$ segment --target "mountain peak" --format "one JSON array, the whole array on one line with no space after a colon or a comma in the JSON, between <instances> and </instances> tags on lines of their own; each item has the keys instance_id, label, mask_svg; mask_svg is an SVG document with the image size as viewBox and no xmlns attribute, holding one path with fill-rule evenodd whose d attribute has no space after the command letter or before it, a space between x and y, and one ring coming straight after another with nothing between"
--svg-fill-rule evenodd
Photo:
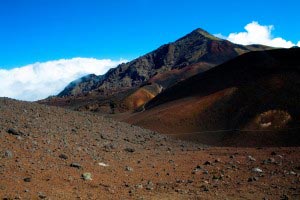
<instances>
[{"instance_id":1,"label":"mountain peak","mask_svg":"<svg viewBox=\"0 0 300 200\"><path fill-rule=\"evenodd\" d=\"M194 32L202 34L209 34L207 31L201 28L197 28L191 32Z\"/></svg>"},{"instance_id":2,"label":"mountain peak","mask_svg":"<svg viewBox=\"0 0 300 200\"><path fill-rule=\"evenodd\" d=\"M211 40L217 41L221 41L222 39L216 37L203 29L199 28L198 28L194 30L185 36L177 40L177 41L184 40L189 40L193 39L194 40L198 40L200 38Z\"/></svg>"},{"instance_id":3,"label":"mountain peak","mask_svg":"<svg viewBox=\"0 0 300 200\"><path fill-rule=\"evenodd\" d=\"M214 40L221 40L221 39L216 37L203 29L199 28L196 29L190 33L193 34L197 34L209 39Z\"/></svg>"}]
</instances>

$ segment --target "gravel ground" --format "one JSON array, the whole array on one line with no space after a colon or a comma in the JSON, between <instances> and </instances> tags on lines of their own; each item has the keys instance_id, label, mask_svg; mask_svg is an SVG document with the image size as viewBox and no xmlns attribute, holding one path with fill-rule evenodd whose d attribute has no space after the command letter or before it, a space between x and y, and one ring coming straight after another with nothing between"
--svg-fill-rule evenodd
<instances>
[{"instance_id":1,"label":"gravel ground","mask_svg":"<svg viewBox=\"0 0 300 200\"><path fill-rule=\"evenodd\" d=\"M172 139L154 132L89 113L78 112L32 103L18 101L0 97L0 198L5 199L300 199L300 147L278 148L216 148Z\"/></svg>"}]
</instances>

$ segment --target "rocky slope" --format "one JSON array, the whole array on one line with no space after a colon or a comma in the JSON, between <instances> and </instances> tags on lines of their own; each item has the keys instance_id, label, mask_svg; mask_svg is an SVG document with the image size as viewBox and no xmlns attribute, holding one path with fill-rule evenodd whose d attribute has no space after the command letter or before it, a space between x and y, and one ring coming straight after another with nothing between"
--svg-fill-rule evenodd
<instances>
[{"instance_id":1,"label":"rocky slope","mask_svg":"<svg viewBox=\"0 0 300 200\"><path fill-rule=\"evenodd\" d=\"M127 98L132 94L133 90L137 90L145 84L157 84L164 89L169 87L196 74L203 72L215 66L231 59L246 52L267 49L271 48L260 45L252 45L246 46L234 44L226 40L220 39L201 29L196 30L172 43L166 44L153 51L130 62L122 64L117 67L110 70L105 74L101 76L89 75L73 82L68 85L63 91L59 93L57 98L53 98L47 99L41 102L50 105L63 105L70 108L80 110L89 110L88 107L93 109L89 111L108 112L113 112L109 105L112 101L116 106L116 110L120 112L131 110L132 106L126 106L129 100L119 98L120 92L122 97ZM85 99L86 101L92 100L91 104L84 103L79 99ZM130 105L135 104L134 102L129 102ZM140 102L144 102L145 99L141 99ZM145 92L148 88L143 88ZM104 97L105 101L101 101Z\"/></svg>"},{"instance_id":2,"label":"rocky slope","mask_svg":"<svg viewBox=\"0 0 300 200\"><path fill-rule=\"evenodd\" d=\"M263 146L267 145L274 146L296 146L300 145L300 138L298 133L300 126L300 109L299 105L300 99L300 73L299 75L300 63L299 59L300 53L299 49L282 49L248 53L203 73L190 78L177 84L161 93L145 105L146 111L135 114L124 121L163 133L172 135L184 139L222 146L227 145L255 146L259 145Z\"/></svg>"},{"instance_id":3,"label":"rocky slope","mask_svg":"<svg viewBox=\"0 0 300 200\"><path fill-rule=\"evenodd\" d=\"M82 94L88 91L86 85L94 85L88 88L89 91L96 90L101 93L108 94L139 86L157 74L161 74L174 69L181 69L196 63L206 63L206 65L213 66L220 64L237 56L243 53L255 50L261 50L269 47L258 45L246 46L234 44L226 40L223 40L216 37L201 29L196 29L196 30L172 43L166 44L151 52L126 64L122 64L115 68L108 71L104 76L100 76L96 82L94 76L89 79L83 79L80 84L76 85L72 84L59 94L60 97L65 96ZM169 85L163 85L166 87Z\"/></svg>"},{"instance_id":4,"label":"rocky slope","mask_svg":"<svg viewBox=\"0 0 300 200\"><path fill-rule=\"evenodd\" d=\"M251 148L210 148L190 143L174 140L159 134L89 113L78 112L31 103L22 102L0 97L0 199L7 199L299 199L299 186L300 162L299 148L263 148L259 149Z\"/></svg>"}]
</instances>

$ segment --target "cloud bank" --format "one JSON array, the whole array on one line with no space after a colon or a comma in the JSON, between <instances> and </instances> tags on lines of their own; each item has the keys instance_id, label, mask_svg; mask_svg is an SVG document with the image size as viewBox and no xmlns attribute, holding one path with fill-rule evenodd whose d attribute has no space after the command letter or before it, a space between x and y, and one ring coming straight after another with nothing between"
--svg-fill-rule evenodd
<instances>
[{"instance_id":1,"label":"cloud bank","mask_svg":"<svg viewBox=\"0 0 300 200\"><path fill-rule=\"evenodd\" d=\"M97 75L104 74L109 69L118 65L119 64L127 61L122 59L118 61L107 59L100 60L92 58L74 58L70 59L62 59L58 60L32 64L8 70L0 69L0 97L8 97L20 100L34 101L39 100L58 93L72 81L85 75L93 73Z\"/></svg>"},{"instance_id":2,"label":"cloud bank","mask_svg":"<svg viewBox=\"0 0 300 200\"><path fill-rule=\"evenodd\" d=\"M253 44L261 44L274 47L278 47L289 48L293 46L300 46L300 41L296 44L290 41L284 39L280 37L273 37L271 32L275 29L273 25L260 25L258 22L254 21L245 26L244 29L245 27L246 32L232 33L231 32L228 36L224 36L221 34L216 34L216 36L221 38L226 39L234 43L246 45Z\"/></svg>"}]
</instances>

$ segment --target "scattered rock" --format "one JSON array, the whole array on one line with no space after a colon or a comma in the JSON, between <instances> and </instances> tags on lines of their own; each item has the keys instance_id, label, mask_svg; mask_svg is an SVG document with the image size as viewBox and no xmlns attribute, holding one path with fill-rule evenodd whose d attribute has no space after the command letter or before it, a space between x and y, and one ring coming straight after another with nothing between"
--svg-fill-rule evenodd
<instances>
[{"instance_id":1,"label":"scattered rock","mask_svg":"<svg viewBox=\"0 0 300 200\"><path fill-rule=\"evenodd\" d=\"M151 181L147 181L149 182L146 184L146 190L153 190L154 189L154 185Z\"/></svg>"},{"instance_id":2,"label":"scattered rock","mask_svg":"<svg viewBox=\"0 0 300 200\"><path fill-rule=\"evenodd\" d=\"M281 159L283 159L283 157L284 156L280 155L275 156Z\"/></svg>"},{"instance_id":3,"label":"scattered rock","mask_svg":"<svg viewBox=\"0 0 300 200\"><path fill-rule=\"evenodd\" d=\"M274 158L270 158L268 159L263 161L263 164L272 164L276 163L275 159Z\"/></svg>"},{"instance_id":4,"label":"scattered rock","mask_svg":"<svg viewBox=\"0 0 300 200\"><path fill-rule=\"evenodd\" d=\"M135 152L135 149L133 148L125 148L124 151L131 153Z\"/></svg>"},{"instance_id":5,"label":"scattered rock","mask_svg":"<svg viewBox=\"0 0 300 200\"><path fill-rule=\"evenodd\" d=\"M203 168L199 165L198 165L193 169L192 174L195 174L201 170Z\"/></svg>"},{"instance_id":6,"label":"scattered rock","mask_svg":"<svg viewBox=\"0 0 300 200\"><path fill-rule=\"evenodd\" d=\"M4 153L4 157L9 158L13 158L13 154L10 150L6 150Z\"/></svg>"},{"instance_id":7,"label":"scattered rock","mask_svg":"<svg viewBox=\"0 0 300 200\"><path fill-rule=\"evenodd\" d=\"M207 161L203 164L206 165L211 165L211 162L209 161Z\"/></svg>"},{"instance_id":8,"label":"scattered rock","mask_svg":"<svg viewBox=\"0 0 300 200\"><path fill-rule=\"evenodd\" d=\"M250 177L249 179L248 177L248 182L258 181L259 178L257 177Z\"/></svg>"},{"instance_id":9,"label":"scattered rock","mask_svg":"<svg viewBox=\"0 0 300 200\"><path fill-rule=\"evenodd\" d=\"M248 157L249 161L254 161L252 162L256 161L256 159L250 155Z\"/></svg>"},{"instance_id":10,"label":"scattered rock","mask_svg":"<svg viewBox=\"0 0 300 200\"><path fill-rule=\"evenodd\" d=\"M59 158L67 160L65 159L68 159L68 156L65 154L61 154L60 153Z\"/></svg>"},{"instance_id":11,"label":"scattered rock","mask_svg":"<svg viewBox=\"0 0 300 200\"><path fill-rule=\"evenodd\" d=\"M292 175L296 175L298 174L293 171L291 171L287 174Z\"/></svg>"},{"instance_id":12,"label":"scattered rock","mask_svg":"<svg viewBox=\"0 0 300 200\"><path fill-rule=\"evenodd\" d=\"M31 178L28 177L23 179L25 183L26 182L31 182Z\"/></svg>"},{"instance_id":13,"label":"scattered rock","mask_svg":"<svg viewBox=\"0 0 300 200\"><path fill-rule=\"evenodd\" d=\"M222 176L213 175L212 179L217 180L221 180L222 178Z\"/></svg>"},{"instance_id":14,"label":"scattered rock","mask_svg":"<svg viewBox=\"0 0 300 200\"><path fill-rule=\"evenodd\" d=\"M40 193L39 191L38 196L40 199L45 199L47 196L41 192Z\"/></svg>"},{"instance_id":15,"label":"scattered rock","mask_svg":"<svg viewBox=\"0 0 300 200\"><path fill-rule=\"evenodd\" d=\"M108 167L109 165L102 162L99 162L98 165L104 167Z\"/></svg>"},{"instance_id":16,"label":"scattered rock","mask_svg":"<svg viewBox=\"0 0 300 200\"><path fill-rule=\"evenodd\" d=\"M143 185L141 184L137 184L135 187L138 189L142 189L143 187Z\"/></svg>"},{"instance_id":17,"label":"scattered rock","mask_svg":"<svg viewBox=\"0 0 300 200\"><path fill-rule=\"evenodd\" d=\"M100 138L106 140L108 140L109 139L107 135L105 134L100 134Z\"/></svg>"},{"instance_id":18,"label":"scattered rock","mask_svg":"<svg viewBox=\"0 0 300 200\"><path fill-rule=\"evenodd\" d=\"M170 164L174 164L176 162L174 160L170 160L168 161Z\"/></svg>"},{"instance_id":19,"label":"scattered rock","mask_svg":"<svg viewBox=\"0 0 300 200\"><path fill-rule=\"evenodd\" d=\"M131 171L129 172L133 171L133 168L132 168L128 166L126 166L125 169L125 171Z\"/></svg>"},{"instance_id":20,"label":"scattered rock","mask_svg":"<svg viewBox=\"0 0 300 200\"><path fill-rule=\"evenodd\" d=\"M7 134L8 133L12 135L16 135L21 136L21 133L18 131L12 128L10 128L7 130Z\"/></svg>"},{"instance_id":21,"label":"scattered rock","mask_svg":"<svg viewBox=\"0 0 300 200\"><path fill-rule=\"evenodd\" d=\"M261 173L264 171L259 168L254 168L253 167L252 172Z\"/></svg>"},{"instance_id":22,"label":"scattered rock","mask_svg":"<svg viewBox=\"0 0 300 200\"><path fill-rule=\"evenodd\" d=\"M80 169L83 167L78 163L72 163L71 162L70 167L72 167Z\"/></svg>"},{"instance_id":23,"label":"scattered rock","mask_svg":"<svg viewBox=\"0 0 300 200\"><path fill-rule=\"evenodd\" d=\"M92 174L88 172L86 172L82 174L82 178L85 180L92 180Z\"/></svg>"}]
</instances>

